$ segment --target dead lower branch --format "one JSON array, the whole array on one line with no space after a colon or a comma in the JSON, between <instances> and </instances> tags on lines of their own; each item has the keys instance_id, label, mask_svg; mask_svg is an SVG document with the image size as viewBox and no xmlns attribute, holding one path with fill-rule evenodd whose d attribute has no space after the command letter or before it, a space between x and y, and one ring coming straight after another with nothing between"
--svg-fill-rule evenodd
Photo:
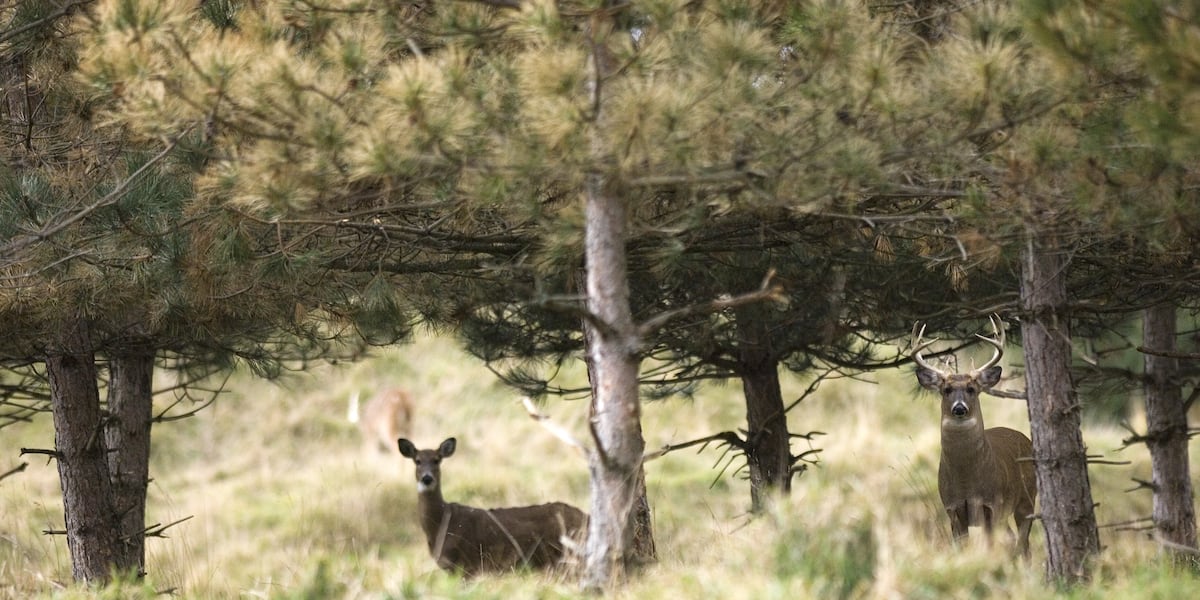
<instances>
[{"instance_id":1,"label":"dead lower branch","mask_svg":"<svg viewBox=\"0 0 1200 600\"><path fill-rule=\"evenodd\" d=\"M62 456L58 451L47 449L25 448L21 448L20 455L23 456L29 454L45 455L50 457L53 459L58 459Z\"/></svg>"},{"instance_id":2,"label":"dead lower branch","mask_svg":"<svg viewBox=\"0 0 1200 600\"><path fill-rule=\"evenodd\" d=\"M1153 349L1149 349L1139 345L1135 348L1140 353L1169 358L1173 358L1183 360L1200 360L1200 353L1192 353Z\"/></svg>"},{"instance_id":3,"label":"dead lower branch","mask_svg":"<svg viewBox=\"0 0 1200 600\"><path fill-rule=\"evenodd\" d=\"M167 538L167 536L163 533L168 529L191 519L195 516L193 514L165 525L157 524L150 526L138 533L145 535L143 537L152 537ZM134 535L125 536L121 539L128 541L129 538L134 537Z\"/></svg>"},{"instance_id":4,"label":"dead lower branch","mask_svg":"<svg viewBox=\"0 0 1200 600\"><path fill-rule=\"evenodd\" d=\"M1101 455L1086 455L1086 461L1088 464L1109 465L1130 465L1132 461L1118 461L1103 459Z\"/></svg>"},{"instance_id":5,"label":"dead lower branch","mask_svg":"<svg viewBox=\"0 0 1200 600\"><path fill-rule=\"evenodd\" d=\"M527 396L522 398L522 402L528 415L537 422L555 437L579 451L585 456L589 455L590 451L587 446L567 430L552 421L549 416L541 414L533 403L532 399Z\"/></svg>"},{"instance_id":6,"label":"dead lower branch","mask_svg":"<svg viewBox=\"0 0 1200 600\"><path fill-rule=\"evenodd\" d=\"M22 472L25 471L29 464L24 462L18 466L5 472L2 474L0 474L0 481L1 481L9 477Z\"/></svg>"},{"instance_id":7,"label":"dead lower branch","mask_svg":"<svg viewBox=\"0 0 1200 600\"><path fill-rule=\"evenodd\" d=\"M700 445L701 447L699 451L703 451L710 443L720 441L721 445L725 445L743 451L747 450L747 444L736 432L730 431L724 431L712 435L682 443L665 445L660 449L654 452L646 454L643 458L644 462L659 458L671 452Z\"/></svg>"},{"instance_id":8,"label":"dead lower branch","mask_svg":"<svg viewBox=\"0 0 1200 600\"><path fill-rule=\"evenodd\" d=\"M1027 393L1024 391L987 389L989 390L984 390L984 393L995 397L1024 400L1028 400Z\"/></svg>"},{"instance_id":9,"label":"dead lower branch","mask_svg":"<svg viewBox=\"0 0 1200 600\"><path fill-rule=\"evenodd\" d=\"M1123 491L1127 493L1145 489L1157 492L1158 486L1151 482L1137 478L1131 478L1137 485Z\"/></svg>"}]
</instances>

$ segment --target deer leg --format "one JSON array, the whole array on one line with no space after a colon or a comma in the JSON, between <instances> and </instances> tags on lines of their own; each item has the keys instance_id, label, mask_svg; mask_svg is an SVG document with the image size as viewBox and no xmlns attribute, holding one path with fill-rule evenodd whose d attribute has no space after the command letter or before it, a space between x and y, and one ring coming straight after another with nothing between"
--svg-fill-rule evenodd
<instances>
[{"instance_id":1,"label":"deer leg","mask_svg":"<svg viewBox=\"0 0 1200 600\"><path fill-rule=\"evenodd\" d=\"M1029 559L1030 555L1029 538L1030 533L1033 522L1033 517L1029 514L1022 514L1023 511L1019 509L1013 513L1017 526L1017 550L1025 559Z\"/></svg>"},{"instance_id":2,"label":"deer leg","mask_svg":"<svg viewBox=\"0 0 1200 600\"><path fill-rule=\"evenodd\" d=\"M982 518L982 526L984 530L987 545L990 549L993 545L994 519L994 511L992 506L981 503L979 508Z\"/></svg>"},{"instance_id":3,"label":"deer leg","mask_svg":"<svg viewBox=\"0 0 1200 600\"><path fill-rule=\"evenodd\" d=\"M959 543L968 536L969 509L966 505L947 509L947 513L950 519L952 536L955 543Z\"/></svg>"}]
</instances>

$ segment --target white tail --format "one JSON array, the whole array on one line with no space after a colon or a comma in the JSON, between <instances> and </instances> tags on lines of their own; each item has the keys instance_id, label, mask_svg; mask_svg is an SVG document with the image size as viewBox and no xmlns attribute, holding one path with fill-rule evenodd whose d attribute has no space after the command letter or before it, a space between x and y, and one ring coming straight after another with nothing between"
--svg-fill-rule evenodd
<instances>
[{"instance_id":1,"label":"white tail","mask_svg":"<svg viewBox=\"0 0 1200 600\"><path fill-rule=\"evenodd\" d=\"M347 418L348 422L354 424L358 424L360 420L360 395L358 391L355 391L351 396L348 409Z\"/></svg>"},{"instance_id":2,"label":"white tail","mask_svg":"<svg viewBox=\"0 0 1200 600\"><path fill-rule=\"evenodd\" d=\"M387 453L394 450L397 438L411 436L414 409L411 397L405 390L397 388L389 388L378 393L360 407L360 397L357 391L352 394L349 404L347 418L349 422L357 424L367 444L378 451Z\"/></svg>"},{"instance_id":3,"label":"white tail","mask_svg":"<svg viewBox=\"0 0 1200 600\"><path fill-rule=\"evenodd\" d=\"M414 461L418 493L418 518L426 537L430 553L440 568L470 575L485 571L501 571L523 566L534 568L549 568L561 563L571 540L580 540L586 533L587 515L575 507L559 502L523 507L483 509L445 502L441 493L440 462L455 453L456 438L448 438L435 449L418 450L408 439L398 439L399 453Z\"/></svg>"}]
</instances>

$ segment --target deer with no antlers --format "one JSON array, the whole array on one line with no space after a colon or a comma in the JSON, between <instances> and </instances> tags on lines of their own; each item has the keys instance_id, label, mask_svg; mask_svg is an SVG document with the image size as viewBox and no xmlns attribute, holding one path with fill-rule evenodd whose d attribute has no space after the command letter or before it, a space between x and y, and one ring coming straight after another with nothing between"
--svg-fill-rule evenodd
<instances>
[{"instance_id":1,"label":"deer with no antlers","mask_svg":"<svg viewBox=\"0 0 1200 600\"><path fill-rule=\"evenodd\" d=\"M351 396L347 417L348 421L357 425L362 433L366 445L379 452L385 453L390 452L396 439L411 435L414 409L411 397L407 391L399 388L390 388L377 393L360 409L359 394L356 390Z\"/></svg>"},{"instance_id":2,"label":"deer with no antlers","mask_svg":"<svg viewBox=\"0 0 1200 600\"><path fill-rule=\"evenodd\" d=\"M468 576L487 571L502 571L524 566L532 568L549 568L561 563L565 553L564 539L579 541L586 532L587 515L573 506L560 502L521 507L482 509L444 501L441 489L440 462L455 452L456 439L452 437L442 442L436 450L418 450L410 440L398 439L400 454L414 461L418 493L418 513L421 526L426 536L429 550L439 567L448 571L458 571Z\"/></svg>"},{"instance_id":3,"label":"deer with no antlers","mask_svg":"<svg viewBox=\"0 0 1200 600\"><path fill-rule=\"evenodd\" d=\"M917 366L916 375L921 386L939 392L941 396L941 455L938 476L939 495L950 519L952 534L956 542L968 536L968 526L982 526L990 544L994 526L1012 514L1017 527L1017 550L1024 555L1029 555L1028 539L1034 516L1034 508L1037 491L1031 440L1022 433L1006 427L985 428L978 395L999 382L1002 369L998 364L1003 353L1005 338L1002 325L995 316L990 320L997 339L977 336L994 347L994 354L986 364L965 374L950 373L928 365L921 353L938 340L922 341L924 326L916 335L912 357Z\"/></svg>"}]
</instances>

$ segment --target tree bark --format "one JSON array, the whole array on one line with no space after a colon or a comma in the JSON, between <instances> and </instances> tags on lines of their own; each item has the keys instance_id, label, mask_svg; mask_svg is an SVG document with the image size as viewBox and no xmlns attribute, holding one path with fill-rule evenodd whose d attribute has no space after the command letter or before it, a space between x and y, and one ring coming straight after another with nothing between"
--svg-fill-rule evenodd
<instances>
[{"instance_id":1,"label":"tree bark","mask_svg":"<svg viewBox=\"0 0 1200 600\"><path fill-rule=\"evenodd\" d=\"M628 208L617 181L608 173L611 154L603 137L607 121L603 85L617 69L608 47L613 27L612 18L598 17L589 20L587 35L590 40L589 91L592 116L589 153L594 164L584 180L585 220L584 249L588 311L594 320L594 338L589 351L594 374L591 425L596 450L590 454L591 506L583 588L596 593L625 578L626 569L632 561L632 543L635 528L631 516L638 499L638 476L642 467L644 450L638 389L638 375L640 340L631 311L626 249L628 233Z\"/></svg>"},{"instance_id":2,"label":"tree bark","mask_svg":"<svg viewBox=\"0 0 1200 600\"><path fill-rule=\"evenodd\" d=\"M1147 427L1146 442L1151 455L1153 495L1153 522L1158 539L1175 562L1196 565L1197 533L1189 459L1188 419L1178 379L1179 371L1177 358L1146 353L1144 359L1145 377L1145 400ZM1176 350L1176 313L1174 305L1164 304L1146 310L1144 316L1144 346L1149 349L1169 353Z\"/></svg>"},{"instance_id":3,"label":"tree bark","mask_svg":"<svg viewBox=\"0 0 1200 600\"><path fill-rule=\"evenodd\" d=\"M1067 584L1089 580L1092 559L1100 547L1087 466L1086 448L1081 434L1081 412L1070 375L1071 347L1067 310L1066 265L1065 255L1055 236L1029 230L1022 253L1021 288L1021 323L1026 365L1028 406L1043 527L1046 533L1047 577Z\"/></svg>"},{"instance_id":4,"label":"tree bark","mask_svg":"<svg viewBox=\"0 0 1200 600\"><path fill-rule=\"evenodd\" d=\"M63 498L67 540L75 580L93 584L103 584L109 581L114 571L133 567L124 562L118 521L115 517L111 481L109 475L103 418L100 406L94 358L88 325L84 318L77 316L63 321L58 349L47 356L46 362L51 391L57 460Z\"/></svg>"},{"instance_id":5,"label":"tree bark","mask_svg":"<svg viewBox=\"0 0 1200 600\"><path fill-rule=\"evenodd\" d=\"M590 458L592 496L584 589L599 591L623 578L630 559L634 530L631 513L637 500L638 478L644 451L638 396L638 339L630 309L625 247L627 210L624 202L603 175L593 174L588 177L585 214L586 222L585 245L588 309L603 324L596 329L590 353L594 374L591 427L596 447Z\"/></svg>"},{"instance_id":6,"label":"tree bark","mask_svg":"<svg viewBox=\"0 0 1200 600\"><path fill-rule=\"evenodd\" d=\"M789 494L791 484L791 468L790 437L779 380L777 363L771 351L768 323L758 307L748 306L737 309L739 366L745 399L747 419L746 452L750 478L752 512L763 511L772 493Z\"/></svg>"},{"instance_id":7,"label":"tree bark","mask_svg":"<svg viewBox=\"0 0 1200 600\"><path fill-rule=\"evenodd\" d=\"M632 561L641 564L647 564L657 560L657 552L653 534L652 510L649 503L645 478L644 464L638 471L638 497L634 507L632 516L634 529L631 556ZM584 326L585 351L589 357L586 361L589 385L592 387L594 400L596 380L597 380L590 356L596 333L594 329L585 321ZM589 404L589 420L594 419L595 415L595 405L594 401Z\"/></svg>"},{"instance_id":8,"label":"tree bark","mask_svg":"<svg viewBox=\"0 0 1200 600\"><path fill-rule=\"evenodd\" d=\"M110 363L110 378L108 394L108 408L111 418L105 429L107 445L110 451L108 457L109 472L113 488L114 507L119 518L123 551L122 564L136 565L139 577L145 574L145 513L149 475L151 425L153 414L152 401L153 351L112 356Z\"/></svg>"}]
</instances>

